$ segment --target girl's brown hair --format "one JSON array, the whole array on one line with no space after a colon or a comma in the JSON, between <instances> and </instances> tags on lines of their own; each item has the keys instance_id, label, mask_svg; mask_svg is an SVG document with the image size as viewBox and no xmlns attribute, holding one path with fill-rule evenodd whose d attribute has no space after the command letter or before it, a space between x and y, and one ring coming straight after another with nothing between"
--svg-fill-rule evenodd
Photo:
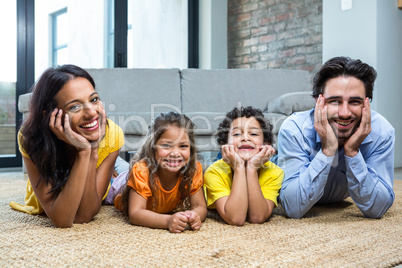
<instances>
[{"instance_id":1,"label":"girl's brown hair","mask_svg":"<svg viewBox=\"0 0 402 268\"><path fill-rule=\"evenodd\" d=\"M192 179L196 174L197 168L196 149L194 137L194 123L185 115L173 112L159 114L150 125L143 144L140 150L130 161L130 171L127 175L127 181L133 168L136 163L141 161L145 162L149 170L149 183L154 199L153 207L156 209L157 200L157 196L154 195L157 189L156 179L159 166L155 159L156 143L169 127L174 126L184 129L189 138L190 146L190 158L188 162L179 172L183 178L179 185L180 199L180 203L178 207L179 208L188 206L188 201L192 184ZM128 214L128 199L130 187L126 186L122 195L121 206L124 213Z\"/></svg>"}]
</instances>

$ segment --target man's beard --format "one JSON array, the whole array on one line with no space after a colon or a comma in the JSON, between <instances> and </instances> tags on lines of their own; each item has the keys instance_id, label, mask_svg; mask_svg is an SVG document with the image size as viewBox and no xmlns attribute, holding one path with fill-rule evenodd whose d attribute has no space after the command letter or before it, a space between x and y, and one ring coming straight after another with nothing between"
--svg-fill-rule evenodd
<instances>
[{"instance_id":1,"label":"man's beard","mask_svg":"<svg viewBox=\"0 0 402 268\"><path fill-rule=\"evenodd\" d=\"M360 125L361 120L356 124L354 125L352 129L339 129L336 125L336 124L332 119L332 124L330 124L338 140L339 146L342 146L345 142L347 140L355 133Z\"/></svg>"}]
</instances>

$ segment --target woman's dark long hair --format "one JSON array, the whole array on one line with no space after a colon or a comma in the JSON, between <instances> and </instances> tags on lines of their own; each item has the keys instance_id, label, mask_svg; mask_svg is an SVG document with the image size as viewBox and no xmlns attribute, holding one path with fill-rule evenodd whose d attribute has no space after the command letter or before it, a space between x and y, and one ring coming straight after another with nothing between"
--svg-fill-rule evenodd
<instances>
[{"instance_id":1,"label":"woman's dark long hair","mask_svg":"<svg viewBox=\"0 0 402 268\"><path fill-rule=\"evenodd\" d=\"M130 162L130 171L127 176L127 181L136 162L144 161L149 170L149 183L154 199L153 209L156 209L157 198L154 194L158 187L156 179L159 166L155 158L156 151L156 147L155 145L166 130L173 126L184 129L189 138L190 148L190 158L187 164L179 172L183 178L180 183L179 187L180 197L180 202L176 210L181 210L187 208L193 179L197 171L196 149L194 135L194 124L188 117L183 114L172 112L159 114L150 125L144 143L139 151ZM128 215L128 204L129 188L127 185L123 192L121 203L122 210Z\"/></svg>"},{"instance_id":2,"label":"woman's dark long hair","mask_svg":"<svg viewBox=\"0 0 402 268\"><path fill-rule=\"evenodd\" d=\"M87 79L95 89L95 83L92 77L83 69L74 65L64 65L57 67L47 69L41 76L33 88L33 92L29 108L29 116L21 127L22 139L22 147L28 155L37 168L40 174L39 183L44 182L51 185L52 187L49 193L56 197L59 194L62 188L66 183L72 166L73 156L69 152L65 142L59 140L49 127L49 123L52 111L57 107L55 96L66 84L70 80L80 77Z\"/></svg>"}]
</instances>

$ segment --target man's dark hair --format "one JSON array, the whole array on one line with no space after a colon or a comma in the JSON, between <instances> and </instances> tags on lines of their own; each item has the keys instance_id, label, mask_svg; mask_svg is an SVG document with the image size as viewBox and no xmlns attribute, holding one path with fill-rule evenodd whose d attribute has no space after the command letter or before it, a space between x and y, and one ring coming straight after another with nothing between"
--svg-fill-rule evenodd
<instances>
[{"instance_id":1,"label":"man's dark hair","mask_svg":"<svg viewBox=\"0 0 402 268\"><path fill-rule=\"evenodd\" d=\"M249 118L254 117L259 123L263 132L264 139L264 143L273 144L273 136L272 131L273 127L270 123L264 116L261 110L248 105L247 107L235 108L231 111L227 113L225 118L220 124L218 128L217 137L217 143L220 145L224 145L228 143L228 136L231 124L235 119L243 117Z\"/></svg>"},{"instance_id":2,"label":"man's dark hair","mask_svg":"<svg viewBox=\"0 0 402 268\"><path fill-rule=\"evenodd\" d=\"M315 75L313 81L313 97L317 98L321 93L322 95L327 81L333 78L341 76L348 77L354 77L358 79L363 82L365 89L366 93L366 97L372 100L374 83L377 76L377 73L374 68L367 64L359 60L355 60L348 57L335 57L325 62L321 68Z\"/></svg>"}]
</instances>

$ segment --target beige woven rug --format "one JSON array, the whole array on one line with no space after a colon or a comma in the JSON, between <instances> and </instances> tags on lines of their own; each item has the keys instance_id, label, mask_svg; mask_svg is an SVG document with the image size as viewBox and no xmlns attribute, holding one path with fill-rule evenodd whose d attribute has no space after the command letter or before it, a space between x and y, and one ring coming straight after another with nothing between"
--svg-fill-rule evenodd
<instances>
[{"instance_id":1,"label":"beige woven rug","mask_svg":"<svg viewBox=\"0 0 402 268\"><path fill-rule=\"evenodd\" d=\"M210 213L199 232L189 231L179 234L172 234L165 230L153 229L131 225L120 213L110 206L103 206L100 212L93 221L87 224L77 224L69 229L56 229L46 216L34 216L12 210L8 205L10 200L22 202L26 183L21 173L2 174L0 176L0 267L14 266L49 267L59 266L86 267L142 266L151 267L290 267L386 267L395 266L402 263L402 181L395 181L396 200L391 208L382 219L376 220L363 218L357 207L348 199L340 203L327 206L315 206L302 220L295 220L284 217L281 208L275 209L274 214L266 223L259 225L247 224L242 227L227 226L215 213Z\"/></svg>"}]
</instances>

